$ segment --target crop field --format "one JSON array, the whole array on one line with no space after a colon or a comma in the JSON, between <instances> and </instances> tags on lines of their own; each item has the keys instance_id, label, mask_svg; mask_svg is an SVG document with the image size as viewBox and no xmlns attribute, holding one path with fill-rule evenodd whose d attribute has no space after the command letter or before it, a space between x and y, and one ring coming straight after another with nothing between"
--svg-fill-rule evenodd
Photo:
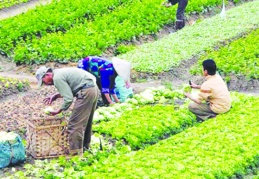
<instances>
[{"instance_id":1,"label":"crop field","mask_svg":"<svg viewBox=\"0 0 259 179\"><path fill-rule=\"evenodd\" d=\"M11 7L15 5L16 5L28 2L30 0L1 0L0 5L0 10Z\"/></svg>"},{"instance_id":2,"label":"crop field","mask_svg":"<svg viewBox=\"0 0 259 179\"><path fill-rule=\"evenodd\" d=\"M81 58L90 55L97 55L109 57L115 56L130 61L132 65L132 82L159 80L165 85L149 87L125 101L108 107L97 107L94 117L91 149L84 152L82 157L76 156L68 158L64 156L52 159L35 159L27 152L27 157L24 163L0 169L0 178L12 179L42 178L51 179L61 178L74 179L82 178L103 179L228 179L259 179L259 109L259 96L247 93L258 93L259 87L259 0L243 1L239 0L225 1L227 9L224 17L221 13L223 0L190 0L186 9L187 26L177 32L173 27L177 5L166 9L162 4L163 0L55 0L51 3L39 6L19 15L0 20L0 53L2 58L14 62L17 68L22 67L34 72L40 65L72 66ZM27 146L27 120L34 118L49 118L44 112L45 105L41 102L47 95L57 92L54 87L44 86L39 89L32 88L28 79L0 76L0 131L15 131L22 137L24 146ZM201 61L212 57L217 63L218 71L231 91L232 106L230 111L203 122L196 121L196 117L188 110L188 105L191 101L184 97L183 90L189 80L200 83L205 79L201 77ZM0 10L27 1L2 1L0 5ZM72 106L58 117L70 118ZM58 108L62 101L58 100L52 104L52 108ZM172 31L159 36L169 26ZM196 23L189 23L192 19ZM193 89L195 95L198 91Z\"/></svg>"}]
</instances>

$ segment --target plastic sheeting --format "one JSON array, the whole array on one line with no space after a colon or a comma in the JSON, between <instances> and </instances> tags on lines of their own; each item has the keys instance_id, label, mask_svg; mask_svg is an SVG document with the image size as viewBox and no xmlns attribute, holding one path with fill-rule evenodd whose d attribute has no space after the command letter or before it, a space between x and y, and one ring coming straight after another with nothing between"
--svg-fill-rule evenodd
<instances>
[{"instance_id":1,"label":"plastic sheeting","mask_svg":"<svg viewBox=\"0 0 259 179\"><path fill-rule=\"evenodd\" d=\"M6 133L8 132L0 132L1 133L0 136L0 168L3 168L8 166L11 165L17 164L17 163L25 161L26 159L25 149L22 143L22 139L21 138L18 134L12 132Z\"/></svg>"}]
</instances>

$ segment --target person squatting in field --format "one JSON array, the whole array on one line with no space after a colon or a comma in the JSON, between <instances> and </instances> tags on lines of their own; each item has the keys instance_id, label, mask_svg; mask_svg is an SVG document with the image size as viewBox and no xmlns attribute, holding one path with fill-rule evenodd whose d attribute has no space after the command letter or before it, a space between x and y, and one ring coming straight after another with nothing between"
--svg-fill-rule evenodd
<instances>
[{"instance_id":1,"label":"person squatting in field","mask_svg":"<svg viewBox=\"0 0 259 179\"><path fill-rule=\"evenodd\" d=\"M203 60L202 67L203 75L205 76L206 80L201 86L193 83L190 84L192 88L200 89L200 92L198 94L198 98L196 98L192 97L190 93L184 93L184 95L188 98L193 101L193 102L189 104L189 110L196 115L198 121L203 121L209 118L212 118L219 114L224 113L229 111L231 107L231 98L230 93L228 90L227 86L223 80L216 72L217 69L216 64L213 59L208 59L204 61Z\"/></svg>"},{"instance_id":2,"label":"person squatting in field","mask_svg":"<svg viewBox=\"0 0 259 179\"><path fill-rule=\"evenodd\" d=\"M101 92L103 103L106 105L108 105L120 102L120 100L116 93L115 89L116 83L115 85L115 80L117 76L122 77L120 78L124 80L124 86L128 89L130 89L130 69L131 67L130 62L116 58L113 58L112 61L109 60L105 58L96 56L88 56L84 58L79 60L78 63L77 67L89 72L95 76L97 80L97 85ZM129 97L134 92L128 90L124 90L125 93L129 93Z\"/></svg>"},{"instance_id":3,"label":"person squatting in field","mask_svg":"<svg viewBox=\"0 0 259 179\"><path fill-rule=\"evenodd\" d=\"M76 98L72 112L68 122L69 151L69 154L74 155L78 154L82 155L84 149L88 149L90 145L92 129L92 122L94 114L96 107L98 95L98 89L96 85L96 79L92 74L77 68L67 68L57 69L53 70L42 65L37 71L36 76L38 83L39 88L42 84L49 85L54 85L58 92L58 93L44 99L45 104L50 104L58 98L63 98L63 103L60 109L53 111L49 111L50 115L57 115L63 111L68 109L74 100L74 96Z\"/></svg>"},{"instance_id":4,"label":"person squatting in field","mask_svg":"<svg viewBox=\"0 0 259 179\"><path fill-rule=\"evenodd\" d=\"M168 3L164 6L168 7L172 7L170 6L177 4L178 2L178 6L176 16L176 22L175 26L176 30L178 30L182 29L185 25L185 14L184 16L185 10L188 4L188 0L168 0Z\"/></svg>"}]
</instances>

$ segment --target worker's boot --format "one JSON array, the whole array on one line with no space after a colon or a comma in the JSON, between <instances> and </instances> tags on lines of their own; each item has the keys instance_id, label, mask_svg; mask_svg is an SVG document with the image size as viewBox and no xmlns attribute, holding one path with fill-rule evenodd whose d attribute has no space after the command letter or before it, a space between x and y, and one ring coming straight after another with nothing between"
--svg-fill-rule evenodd
<instances>
[{"instance_id":1,"label":"worker's boot","mask_svg":"<svg viewBox=\"0 0 259 179\"><path fill-rule=\"evenodd\" d=\"M185 21L183 20L176 20L175 27L176 30L178 30L182 29L185 25Z\"/></svg>"}]
</instances>

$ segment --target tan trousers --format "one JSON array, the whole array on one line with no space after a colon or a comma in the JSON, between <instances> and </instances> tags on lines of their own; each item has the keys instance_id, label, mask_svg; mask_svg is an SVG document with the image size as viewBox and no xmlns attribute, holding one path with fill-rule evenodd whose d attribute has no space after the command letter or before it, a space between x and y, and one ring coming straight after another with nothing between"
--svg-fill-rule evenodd
<instances>
[{"instance_id":1,"label":"tan trousers","mask_svg":"<svg viewBox=\"0 0 259 179\"><path fill-rule=\"evenodd\" d=\"M73 110L68 123L68 133L70 149L70 154L82 154L83 152L83 147L89 147L91 139L92 128L92 124L94 112L96 108L98 93L98 89L97 87L93 87L91 88L83 89L77 93L77 98L75 102Z\"/></svg>"},{"instance_id":2,"label":"tan trousers","mask_svg":"<svg viewBox=\"0 0 259 179\"><path fill-rule=\"evenodd\" d=\"M191 112L196 115L198 121L203 121L209 118L212 118L216 116L218 114L214 112L213 112L210 107L209 103L204 103L198 104L193 102L191 103L190 103L188 107Z\"/></svg>"}]
</instances>

